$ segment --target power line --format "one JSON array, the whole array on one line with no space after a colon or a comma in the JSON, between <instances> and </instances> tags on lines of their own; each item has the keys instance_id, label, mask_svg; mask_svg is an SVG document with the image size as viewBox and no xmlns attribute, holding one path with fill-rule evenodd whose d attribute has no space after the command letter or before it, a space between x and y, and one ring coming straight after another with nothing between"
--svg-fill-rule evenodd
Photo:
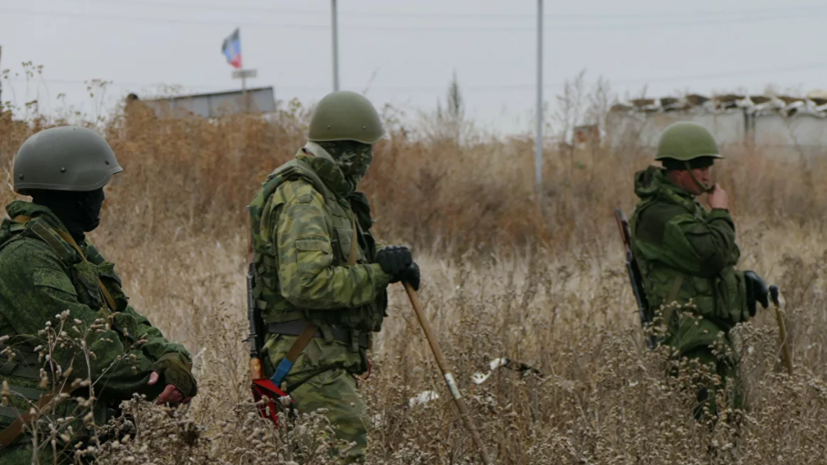
<instances>
[{"instance_id":1,"label":"power line","mask_svg":"<svg viewBox=\"0 0 827 465\"><path fill-rule=\"evenodd\" d=\"M555 13L546 17L546 21L568 21L572 19L656 19L695 16L743 16L744 14L765 15L787 14L796 11L825 10L827 5L820 4L794 6L744 9L685 11L665 13L602 14L598 13ZM138 0L115 2L108 0L69 0L79 3L105 4L109 6L137 6L166 7L204 11L217 11L238 12L243 11L301 15L324 16L329 13L325 10L288 9L256 6L224 6L205 4L186 4L170 2L158 2ZM343 11L340 15L379 18L430 18L473 19L516 19L535 20L537 15L506 13L502 14L486 13L428 12L387 12L365 11Z\"/></svg>"},{"instance_id":2,"label":"power line","mask_svg":"<svg viewBox=\"0 0 827 465\"><path fill-rule=\"evenodd\" d=\"M77 18L87 20L119 20L132 23L139 22L204 25L213 26L240 26L277 28L285 30L326 30L330 27L325 24L309 24L279 23L256 21L219 21L166 18L155 18L78 13L23 10L3 7L0 12L15 14L49 16L64 18ZM825 15L826 11L821 14L805 13L794 15L775 15L733 18L729 19L708 19L688 21L681 19L670 21L612 24L569 24L562 27L558 26L549 32L555 34L566 32L578 32L618 30L664 29L725 24L751 23L792 19L816 19ZM444 32L449 33L482 31L491 33L498 32L534 32L534 27L504 26L407 26L402 25L386 26L371 26L351 24L350 33L380 30L394 32L424 32L433 33Z\"/></svg>"}]
</instances>

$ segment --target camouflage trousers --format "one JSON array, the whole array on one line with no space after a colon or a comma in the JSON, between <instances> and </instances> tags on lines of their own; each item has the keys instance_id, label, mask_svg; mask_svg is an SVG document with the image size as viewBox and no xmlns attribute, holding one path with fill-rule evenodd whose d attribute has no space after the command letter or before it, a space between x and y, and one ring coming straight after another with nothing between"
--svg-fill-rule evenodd
<instances>
[{"instance_id":1,"label":"camouflage trousers","mask_svg":"<svg viewBox=\"0 0 827 465\"><path fill-rule=\"evenodd\" d=\"M719 408L745 409L746 405L739 375L737 361L729 357L721 357L713 351L712 347L700 347L685 352L680 356L687 359L689 369L696 369L701 366L710 368L708 374L700 375L695 381L697 387L696 402L693 406L693 415L697 420L701 420L719 417ZM724 395L725 405L719 405L718 398L720 394Z\"/></svg>"},{"instance_id":2,"label":"camouflage trousers","mask_svg":"<svg viewBox=\"0 0 827 465\"><path fill-rule=\"evenodd\" d=\"M358 396L356 379L353 373L357 372L362 363L363 352L351 352L348 345L338 341L326 342L320 338L314 338L304 349L285 380L296 408L301 413L312 413L320 409L326 409L326 415L335 429L337 438L356 444L347 453L347 464L364 462L367 444L367 429L364 418L367 404ZM266 361L264 366L268 376L272 376L274 369L293 345L297 337L272 334L268 334L265 343Z\"/></svg>"},{"instance_id":3,"label":"camouflage trousers","mask_svg":"<svg viewBox=\"0 0 827 465\"><path fill-rule=\"evenodd\" d=\"M364 418L366 406L363 400L358 396L356 380L353 375L344 370L338 369L332 369L315 376L291 392L297 410L302 413L311 413L321 409L326 409L326 415L335 429L337 438L356 444L348 450L346 463L364 463L367 444L367 430ZM288 375L288 384L292 381Z\"/></svg>"}]
</instances>

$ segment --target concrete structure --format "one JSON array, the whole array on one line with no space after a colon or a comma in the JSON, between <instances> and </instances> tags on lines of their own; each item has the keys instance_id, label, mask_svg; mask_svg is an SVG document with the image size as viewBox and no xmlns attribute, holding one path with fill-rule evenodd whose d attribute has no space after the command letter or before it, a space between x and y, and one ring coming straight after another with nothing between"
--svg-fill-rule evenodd
<instances>
[{"instance_id":1,"label":"concrete structure","mask_svg":"<svg viewBox=\"0 0 827 465\"><path fill-rule=\"evenodd\" d=\"M182 114L187 115L192 114L208 118L214 118L224 115L238 113L272 113L276 110L274 90L271 86L262 88L246 89L246 99L241 90L234 91L186 95L159 99L141 100L143 104L153 109L159 117L174 117Z\"/></svg>"},{"instance_id":2,"label":"concrete structure","mask_svg":"<svg viewBox=\"0 0 827 465\"><path fill-rule=\"evenodd\" d=\"M806 98L798 98L782 96L756 96L722 95L709 98L698 95L690 95L681 98L641 99L613 106L608 116L606 131L608 142L615 147L627 145L632 146L655 147L660 134L665 127L676 121L695 121L711 129L721 145L740 144L755 144L772 155L818 155L827 153L827 98L812 95Z\"/></svg>"}]
</instances>

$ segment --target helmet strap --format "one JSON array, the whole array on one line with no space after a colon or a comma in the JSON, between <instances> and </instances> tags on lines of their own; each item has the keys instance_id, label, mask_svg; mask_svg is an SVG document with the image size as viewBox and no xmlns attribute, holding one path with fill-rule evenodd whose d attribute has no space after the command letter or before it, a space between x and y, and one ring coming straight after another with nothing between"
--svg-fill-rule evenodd
<instances>
[{"instance_id":1,"label":"helmet strap","mask_svg":"<svg viewBox=\"0 0 827 465\"><path fill-rule=\"evenodd\" d=\"M690 165L689 161L684 161L684 167L688 172L692 180L695 184L698 189L703 193L710 193L714 190L714 186L712 187L707 186L701 183L695 176Z\"/></svg>"}]
</instances>

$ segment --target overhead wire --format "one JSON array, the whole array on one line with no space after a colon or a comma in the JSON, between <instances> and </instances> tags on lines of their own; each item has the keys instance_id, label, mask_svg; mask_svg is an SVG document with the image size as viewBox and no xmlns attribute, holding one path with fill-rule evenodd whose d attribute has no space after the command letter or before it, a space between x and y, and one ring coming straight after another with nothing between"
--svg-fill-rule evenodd
<instances>
[{"instance_id":1,"label":"overhead wire","mask_svg":"<svg viewBox=\"0 0 827 465\"><path fill-rule=\"evenodd\" d=\"M0 7L0 11L24 14L78 18L171 23L176 24L235 25L257 25L290 29L329 29L329 25L261 22L242 22L168 18L150 18L115 16L103 14L71 13L38 11ZM624 85L709 79L758 73L783 72L824 67L827 63L820 62L809 64L705 74L693 76L671 76L665 77L620 80L609 82L616 85ZM756 9L751 11L760 16L716 19L705 18L702 22L706 24L734 23L792 18L791 13L803 14L808 11L807 17L813 17L815 12L822 10L827 14L827 5L802 5L797 7ZM212 5L187 5L170 2L155 2L140 0L131 0L127 2L114 2L103 0L84 0L88 3L103 3L121 6L135 5L161 7L173 7L221 10L229 10L235 7L223 7ZM499 85L463 86L464 90L476 92L481 91L522 90L536 89L533 84L518 84L516 85ZM376 86L370 90L406 92L443 91L445 86L392 86L388 87ZM448 27L450 31L469 30L504 31L529 30L533 32L533 27L527 28L475 26L473 27ZM648 15L568 15L571 17L615 19L641 18ZM402 28L427 31L442 30L446 26L387 26L379 29L386 30L398 30ZM117 87L165 86L161 83L148 83L115 81L108 84ZM298 86L277 86L282 90L326 90L328 87ZM710 10L703 12L695 12L695 16L704 14L721 15L737 14L738 10ZM256 8L238 7L238 9L277 12L302 12L306 10L286 10L261 7ZM223 87L218 84L195 84L181 86L187 89L210 89ZM43 81L59 84L81 84L88 85L88 81L45 79ZM459 14L449 13L453 17L460 15L477 18L490 16L483 14ZM562 82L543 86L547 88L558 88L566 84ZM642 26L628 23L617 25L626 28ZM782 12L788 15L768 17L763 15ZM671 27L670 25L659 22L644 24ZM693 25L692 21L681 20L681 25ZM571 29L556 28L557 31ZM435 12L435 16L444 15ZM374 26L368 29L378 29ZM656 14L649 17L654 19ZM319 14L319 10L312 13ZM406 13L406 17L412 16ZM575 26L579 30L583 29Z\"/></svg>"},{"instance_id":2,"label":"overhead wire","mask_svg":"<svg viewBox=\"0 0 827 465\"><path fill-rule=\"evenodd\" d=\"M807 4L805 5L791 5L783 7L689 11L680 11L665 13L555 13L546 16L546 21L568 21L572 19L611 19L615 20L636 19L657 19L694 16L742 16L746 14L758 14L765 15L786 14L797 11L827 10L826 4ZM326 10L289 9L244 5L225 6L206 4L188 4L163 1L159 2L140 0L114 1L110 0L62 0L78 3L104 4L110 6L126 7L135 6L164 7L205 11L248 12L263 12L281 14L324 16L330 13ZM508 13L503 14L458 12L399 12L355 11L342 10L340 16L345 17L349 16L369 18L432 18L471 19L515 19L536 20L536 16L532 14Z\"/></svg>"},{"instance_id":3,"label":"overhead wire","mask_svg":"<svg viewBox=\"0 0 827 465\"><path fill-rule=\"evenodd\" d=\"M741 24L794 19L819 19L827 14L827 4L821 13L810 11L788 11L784 14L762 14L729 18L695 18L691 20L681 17L664 21L653 21L633 23L601 24L573 24L569 22L564 26L556 26L550 29L549 33L604 31L616 30L666 29L701 26L710 26L724 24ZM4 7L0 7L0 12L24 15L49 16L63 18L77 18L85 20L115 20L127 22L140 22L218 26L240 26L277 28L287 30L329 30L329 24L304 24L241 20L241 21L142 17L91 13L80 13L34 10ZM410 25L367 25L342 23L341 27L352 26L349 33L373 31L445 33L474 32L508 33L512 32L535 33L535 26L463 25L414 26Z\"/></svg>"}]
</instances>

